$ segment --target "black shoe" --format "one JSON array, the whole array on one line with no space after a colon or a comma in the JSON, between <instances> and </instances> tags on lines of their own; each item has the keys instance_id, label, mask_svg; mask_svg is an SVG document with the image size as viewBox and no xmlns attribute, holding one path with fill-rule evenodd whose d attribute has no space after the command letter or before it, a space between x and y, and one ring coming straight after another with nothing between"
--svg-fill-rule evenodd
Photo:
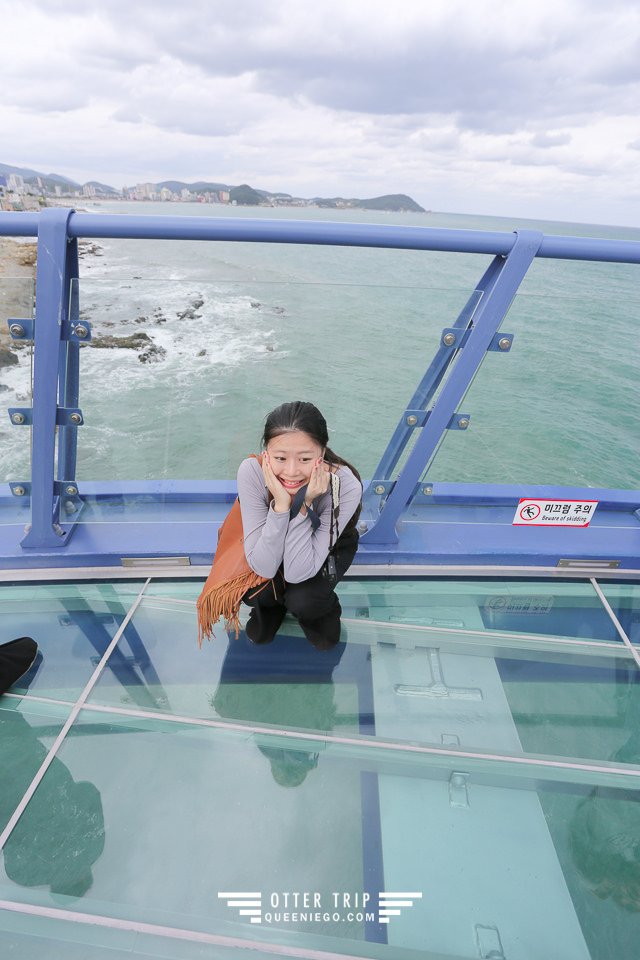
<instances>
[{"instance_id":1,"label":"black shoe","mask_svg":"<svg viewBox=\"0 0 640 960\"><path fill-rule=\"evenodd\" d=\"M11 685L27 672L35 660L38 649L37 645L31 637L22 637L4 644L0 645L0 694L4 693Z\"/></svg>"},{"instance_id":2,"label":"black shoe","mask_svg":"<svg viewBox=\"0 0 640 960\"><path fill-rule=\"evenodd\" d=\"M272 642L283 620L287 610L284 606L279 605L271 607L253 607L245 628L248 637L255 645L264 645Z\"/></svg>"},{"instance_id":3,"label":"black shoe","mask_svg":"<svg viewBox=\"0 0 640 960\"><path fill-rule=\"evenodd\" d=\"M299 623L306 637L315 648L321 651L327 651L332 649L340 642L341 630L340 618L342 610L339 602L336 598L335 606L324 616L311 620L299 619Z\"/></svg>"}]
</instances>

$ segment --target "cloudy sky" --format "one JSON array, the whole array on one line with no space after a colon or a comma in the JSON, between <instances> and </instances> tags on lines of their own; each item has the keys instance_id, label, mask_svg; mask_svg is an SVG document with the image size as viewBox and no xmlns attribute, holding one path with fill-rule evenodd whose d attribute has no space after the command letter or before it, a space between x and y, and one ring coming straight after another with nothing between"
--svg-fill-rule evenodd
<instances>
[{"instance_id":1,"label":"cloudy sky","mask_svg":"<svg viewBox=\"0 0 640 960\"><path fill-rule=\"evenodd\" d=\"M640 0L291 0L0 0L0 162L66 175L82 183L92 178L117 187L146 181L207 179L303 195L371 197L401 191L433 210L640 226Z\"/></svg>"}]
</instances>

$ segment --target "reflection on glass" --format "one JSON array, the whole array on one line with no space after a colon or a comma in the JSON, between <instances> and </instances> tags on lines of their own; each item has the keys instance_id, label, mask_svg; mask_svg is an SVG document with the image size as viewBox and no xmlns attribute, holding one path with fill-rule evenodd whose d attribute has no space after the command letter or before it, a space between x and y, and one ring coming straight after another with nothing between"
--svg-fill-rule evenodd
<instances>
[{"instance_id":1,"label":"reflection on glass","mask_svg":"<svg viewBox=\"0 0 640 960\"><path fill-rule=\"evenodd\" d=\"M31 672L16 683L14 692L27 689L39 696L50 696L55 699L74 700L79 696L108 647L139 590L139 585L124 584L108 584L4 585L0 594L0 643L25 635L32 637L38 644L42 667L35 675ZM110 669L121 674L131 669L121 651L116 650L110 660ZM134 638L133 628L128 629L127 636Z\"/></svg>"},{"instance_id":2,"label":"reflection on glass","mask_svg":"<svg viewBox=\"0 0 640 960\"><path fill-rule=\"evenodd\" d=\"M52 893L79 898L84 896L93 885L92 866L101 856L104 846L104 820L100 794L92 783L75 780L63 762L54 757L42 782L29 802L5 844L3 850L5 872L11 881L25 887L48 886ZM47 732L34 729L22 714L12 710L0 710L0 768L4 773L0 786L0 827L5 827L49 752L39 738Z\"/></svg>"},{"instance_id":3,"label":"reflection on glass","mask_svg":"<svg viewBox=\"0 0 640 960\"><path fill-rule=\"evenodd\" d=\"M217 689L211 700L211 705L221 717L244 720L249 722L328 732L333 730L336 720L336 707L332 674L344 654L346 644L340 643L329 652L304 651L304 658L287 657L287 647L297 653L301 646L300 638L280 636L276 651L254 646L242 630L237 639L231 633ZM277 784L287 787L298 786L318 764L318 745L309 750L293 750L258 734L255 739L259 750L270 762L272 775Z\"/></svg>"},{"instance_id":4,"label":"reflection on glass","mask_svg":"<svg viewBox=\"0 0 640 960\"><path fill-rule=\"evenodd\" d=\"M620 641L614 625L591 584L587 582L526 580L482 580L406 579L394 578L388 580L348 581L340 585L341 602L349 608L345 615L363 621L369 620L420 626L435 629L533 635L544 637L564 637L604 641Z\"/></svg>"},{"instance_id":5,"label":"reflection on glass","mask_svg":"<svg viewBox=\"0 0 640 960\"><path fill-rule=\"evenodd\" d=\"M633 644L640 644L640 583L610 583L606 581L600 581L599 585L605 597L626 635Z\"/></svg>"}]
</instances>

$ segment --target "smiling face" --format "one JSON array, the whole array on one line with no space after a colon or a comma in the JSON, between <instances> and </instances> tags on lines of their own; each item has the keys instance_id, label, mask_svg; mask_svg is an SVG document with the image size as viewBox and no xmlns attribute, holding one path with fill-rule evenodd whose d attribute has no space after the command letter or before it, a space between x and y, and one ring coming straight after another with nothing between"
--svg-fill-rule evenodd
<instances>
[{"instance_id":1,"label":"smiling face","mask_svg":"<svg viewBox=\"0 0 640 960\"><path fill-rule=\"evenodd\" d=\"M293 494L302 486L308 483L313 469L316 463L324 454L324 449L307 434L301 431L291 431L275 437L267 444L267 451L273 472L285 489Z\"/></svg>"}]
</instances>

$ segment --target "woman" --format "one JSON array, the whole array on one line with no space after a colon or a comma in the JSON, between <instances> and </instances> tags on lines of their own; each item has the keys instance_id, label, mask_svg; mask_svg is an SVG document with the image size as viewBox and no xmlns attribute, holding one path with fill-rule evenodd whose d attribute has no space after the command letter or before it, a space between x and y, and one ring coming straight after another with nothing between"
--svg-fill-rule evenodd
<instances>
[{"instance_id":1,"label":"woman","mask_svg":"<svg viewBox=\"0 0 640 960\"><path fill-rule=\"evenodd\" d=\"M326 422L319 410L311 403L297 401L281 405L267 416L262 442L264 450L260 461L252 457L242 462L238 472L238 490L242 519L246 559L251 569L260 576L273 578L273 585L247 591L242 600L253 608L246 626L246 634L257 645L273 641L287 610L297 618L308 640L319 650L329 650L339 642L341 606L334 591L335 583L343 577L356 553L358 541L356 526L361 504L362 485L357 471L329 449Z\"/></svg>"}]
</instances>

